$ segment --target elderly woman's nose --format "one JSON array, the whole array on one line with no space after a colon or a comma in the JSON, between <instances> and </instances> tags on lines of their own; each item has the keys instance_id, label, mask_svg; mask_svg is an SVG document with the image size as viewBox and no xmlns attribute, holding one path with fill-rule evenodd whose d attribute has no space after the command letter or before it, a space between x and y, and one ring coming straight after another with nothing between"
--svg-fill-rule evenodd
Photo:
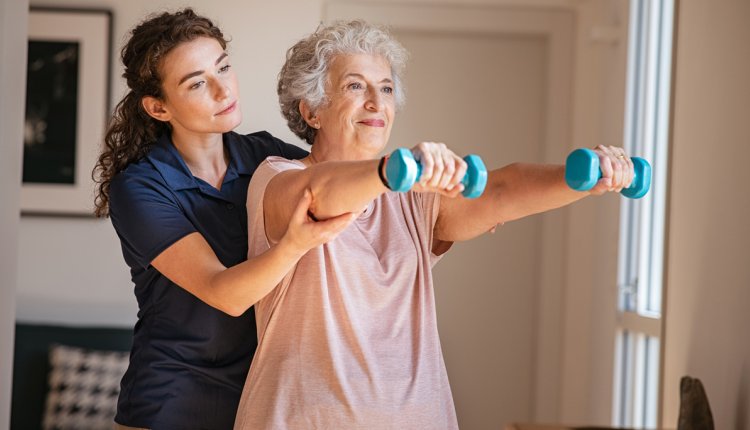
<instances>
[{"instance_id":1,"label":"elderly woman's nose","mask_svg":"<svg viewBox=\"0 0 750 430\"><path fill-rule=\"evenodd\" d=\"M378 90L368 90L367 94L367 98L365 106L366 108L375 110L379 110L383 107L384 101L383 94Z\"/></svg>"}]
</instances>

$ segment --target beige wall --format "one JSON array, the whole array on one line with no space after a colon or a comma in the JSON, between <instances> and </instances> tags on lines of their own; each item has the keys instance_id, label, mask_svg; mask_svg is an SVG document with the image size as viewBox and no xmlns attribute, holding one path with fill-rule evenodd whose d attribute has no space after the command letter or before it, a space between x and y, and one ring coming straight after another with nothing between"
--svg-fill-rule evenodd
<instances>
[{"instance_id":1,"label":"beige wall","mask_svg":"<svg viewBox=\"0 0 750 430\"><path fill-rule=\"evenodd\" d=\"M37 217L23 217L20 222L18 255L19 261L17 307L19 320L39 322L63 322L73 324L105 324L122 326L132 325L135 321L137 309L128 270L123 263L118 240L108 220ZM275 78L281 66L286 48L295 40L314 29L320 21L323 9L322 1L289 0L278 2L232 0L228 1L195 0L188 3L197 11L213 18L232 41L230 46L234 65L242 77L240 83L244 120L238 131L246 132L265 129L286 140L299 142L288 130L278 111L275 93ZM150 0L82 0L72 3L68 0L49 0L30 4L63 7L70 6L112 9L114 40L112 88L112 107L124 95L124 83L120 76L122 71L117 54L130 29L147 14L162 10L173 10L188 4L181 0L163 0L156 3ZM74 247L86 237L87 247ZM37 269L41 264L48 268L43 271Z\"/></svg>"},{"instance_id":2,"label":"beige wall","mask_svg":"<svg viewBox=\"0 0 750 430\"><path fill-rule=\"evenodd\" d=\"M712 407L717 429L744 429L750 427L750 341L747 333L750 326L750 253L747 248L750 238L750 191L746 188L750 180L750 62L750 2L743 0L719 0L711 2L683 1L679 3L675 89L668 250L664 393L664 427L675 427L678 414L680 377L688 374L703 380Z\"/></svg>"},{"instance_id":3,"label":"beige wall","mask_svg":"<svg viewBox=\"0 0 750 430\"><path fill-rule=\"evenodd\" d=\"M719 0L714 2L688 1L680 2L673 147L668 248L664 399L664 426L675 428L678 409L678 380L685 373L701 378L707 386L718 428L744 428L750 426L750 343L745 332L750 323L750 268L745 243L749 238L750 194L744 188L750 179L746 163L750 158L750 60L746 46L750 36L750 3L745 0ZM11 93L19 91L22 75L11 67L22 63L13 40L23 33L23 0L1 0L0 86L2 90L0 126L0 315L0 428L7 421L12 325L14 287L18 281L18 316L27 320L130 324L136 319L130 279L121 262L117 241L107 221L23 218L16 234L19 166L20 151L6 142L17 140L21 132L5 125L21 112ZM610 344L602 342L613 323L606 308L611 302L612 254L616 252L616 233L609 227L617 218L617 199L602 202L583 202L565 215L565 237L577 243L570 251L561 289L539 296L534 417L547 421L556 420L606 424L609 395L601 380L611 375ZM195 0L190 2L198 11L214 17L233 39L235 65L248 76L241 81L246 117L241 131L265 129L293 141L275 108L274 81L285 47L313 28L322 16L323 1L295 0L280 2ZM624 1L545 1L534 3L578 10L572 139L575 147L620 141L622 111L617 61L625 39L610 43L589 38L594 27L621 29L627 25L621 12ZM110 7L115 13L114 30L116 48L120 46L127 29L154 6L149 0L77 0L75 6ZM113 82L113 101L120 99L123 89L116 64ZM504 4L520 1L456 1L457 4ZM159 1L159 7L178 7L185 1ZM67 0L47 0L44 5L70 6ZM69 248L86 236L87 248ZM17 273L14 264L17 254L20 261Z\"/></svg>"},{"instance_id":4,"label":"beige wall","mask_svg":"<svg viewBox=\"0 0 750 430\"><path fill-rule=\"evenodd\" d=\"M16 283L17 279L17 260L19 196L21 145L13 142L22 142L23 104L25 83L26 31L27 0L0 0L0 95L0 176L0 428L8 428L10 420L10 405L12 373Z\"/></svg>"},{"instance_id":5,"label":"beige wall","mask_svg":"<svg viewBox=\"0 0 750 430\"><path fill-rule=\"evenodd\" d=\"M524 347L534 364L524 363L524 369L533 368L532 375L519 375L502 387L502 393L486 389L483 394L495 402L514 395L520 411L513 418L609 424L611 381L612 328L615 321L613 293L616 270L618 196L609 196L576 205L573 210L545 216L543 233L555 239L544 243L537 260L540 289L533 285L517 294L529 299L521 306L503 306L508 325L497 329L511 331L519 321L534 321L518 331L531 335ZM19 225L18 319L70 323L129 325L135 321L136 306L128 274L119 251L119 243L107 220L22 217ZM416 0L410 3L423 5L452 3L459 7L503 5L565 9L573 12L575 24L572 94L568 114L552 120L565 122L565 137L552 137L570 144L570 148L550 148L545 156L560 160L573 147L620 143L624 62L625 0L500 0L468 1ZM285 49L300 36L313 30L324 16L324 0L288 0L276 2L232 0L228 1L194 0L189 3L200 13L213 17L232 39L233 64L239 72L245 121L238 131L265 129L289 141L297 141L287 129L278 112L274 89L276 74L281 65ZM128 29L150 11L180 7L185 1L165 0L154 6L151 0L77 0L76 7L108 7L114 11L115 51L120 47ZM112 105L122 96L121 70L115 55L113 59ZM455 366L470 366L478 357L460 357ZM46 0L43 5L67 6L70 0ZM504 423L484 421L486 428L500 428ZM511 342L500 347L511 350L517 346ZM502 232L501 237L515 237L509 232ZM86 237L86 247L76 247ZM511 223L503 229L516 228Z\"/></svg>"}]
</instances>

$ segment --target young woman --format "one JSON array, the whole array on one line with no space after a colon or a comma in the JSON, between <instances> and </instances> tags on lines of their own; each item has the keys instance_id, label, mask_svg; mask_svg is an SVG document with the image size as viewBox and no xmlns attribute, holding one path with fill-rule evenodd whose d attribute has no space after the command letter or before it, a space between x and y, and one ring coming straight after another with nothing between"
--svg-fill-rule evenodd
<instances>
[{"instance_id":1,"label":"young woman","mask_svg":"<svg viewBox=\"0 0 750 430\"><path fill-rule=\"evenodd\" d=\"M305 252L331 239L353 219L349 213L320 223L308 219L309 193L301 197L280 241L266 252L248 261L246 196L249 180L259 163L269 155L296 159L308 155L305 151L283 142L263 131L243 136L232 131L242 119L238 85L222 32L208 19L187 10L151 16L134 28L120 54L129 91L115 109L94 174L99 185L96 200L96 215L109 216L121 241L122 251L131 273L139 309L128 370L123 377L115 422L122 426L159 429L231 429L243 384L257 344L253 304L275 286Z\"/></svg>"}]
</instances>

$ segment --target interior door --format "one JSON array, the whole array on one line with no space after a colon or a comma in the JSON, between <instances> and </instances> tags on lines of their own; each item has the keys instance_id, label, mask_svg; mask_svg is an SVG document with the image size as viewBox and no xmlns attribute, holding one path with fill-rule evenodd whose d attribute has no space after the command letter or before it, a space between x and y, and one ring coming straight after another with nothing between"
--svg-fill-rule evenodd
<instances>
[{"instance_id":1,"label":"interior door","mask_svg":"<svg viewBox=\"0 0 750 430\"><path fill-rule=\"evenodd\" d=\"M442 141L461 155L472 153L480 155L490 169L516 161L539 162L561 159L568 147L567 134L570 43L572 20L568 13L541 8L527 9L492 7L451 7L431 5L376 5L332 4L327 8L327 20L361 18L389 25L394 34L410 53L406 76L407 104L397 116L388 150L412 146L421 141ZM554 266L544 262L555 258L556 247L544 247L545 240L559 241L559 236L542 234L549 228L544 217L530 217L469 242L456 244L434 268L437 306L442 346L456 406L460 427L469 429L498 428L513 420L530 420L533 410L537 350L540 289L550 280L558 282L560 278Z\"/></svg>"}]
</instances>

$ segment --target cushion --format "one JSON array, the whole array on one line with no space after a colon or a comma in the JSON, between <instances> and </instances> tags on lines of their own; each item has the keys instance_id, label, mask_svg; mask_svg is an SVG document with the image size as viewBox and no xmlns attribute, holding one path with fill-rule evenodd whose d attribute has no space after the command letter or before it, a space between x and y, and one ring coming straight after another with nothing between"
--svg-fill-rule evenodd
<instances>
[{"instance_id":1,"label":"cushion","mask_svg":"<svg viewBox=\"0 0 750 430\"><path fill-rule=\"evenodd\" d=\"M48 379L49 386L42 425L45 430L88 429L112 429L115 416L121 378L127 368L129 357L128 352L95 350L56 344L51 346L49 355L50 371Z\"/></svg>"}]
</instances>

